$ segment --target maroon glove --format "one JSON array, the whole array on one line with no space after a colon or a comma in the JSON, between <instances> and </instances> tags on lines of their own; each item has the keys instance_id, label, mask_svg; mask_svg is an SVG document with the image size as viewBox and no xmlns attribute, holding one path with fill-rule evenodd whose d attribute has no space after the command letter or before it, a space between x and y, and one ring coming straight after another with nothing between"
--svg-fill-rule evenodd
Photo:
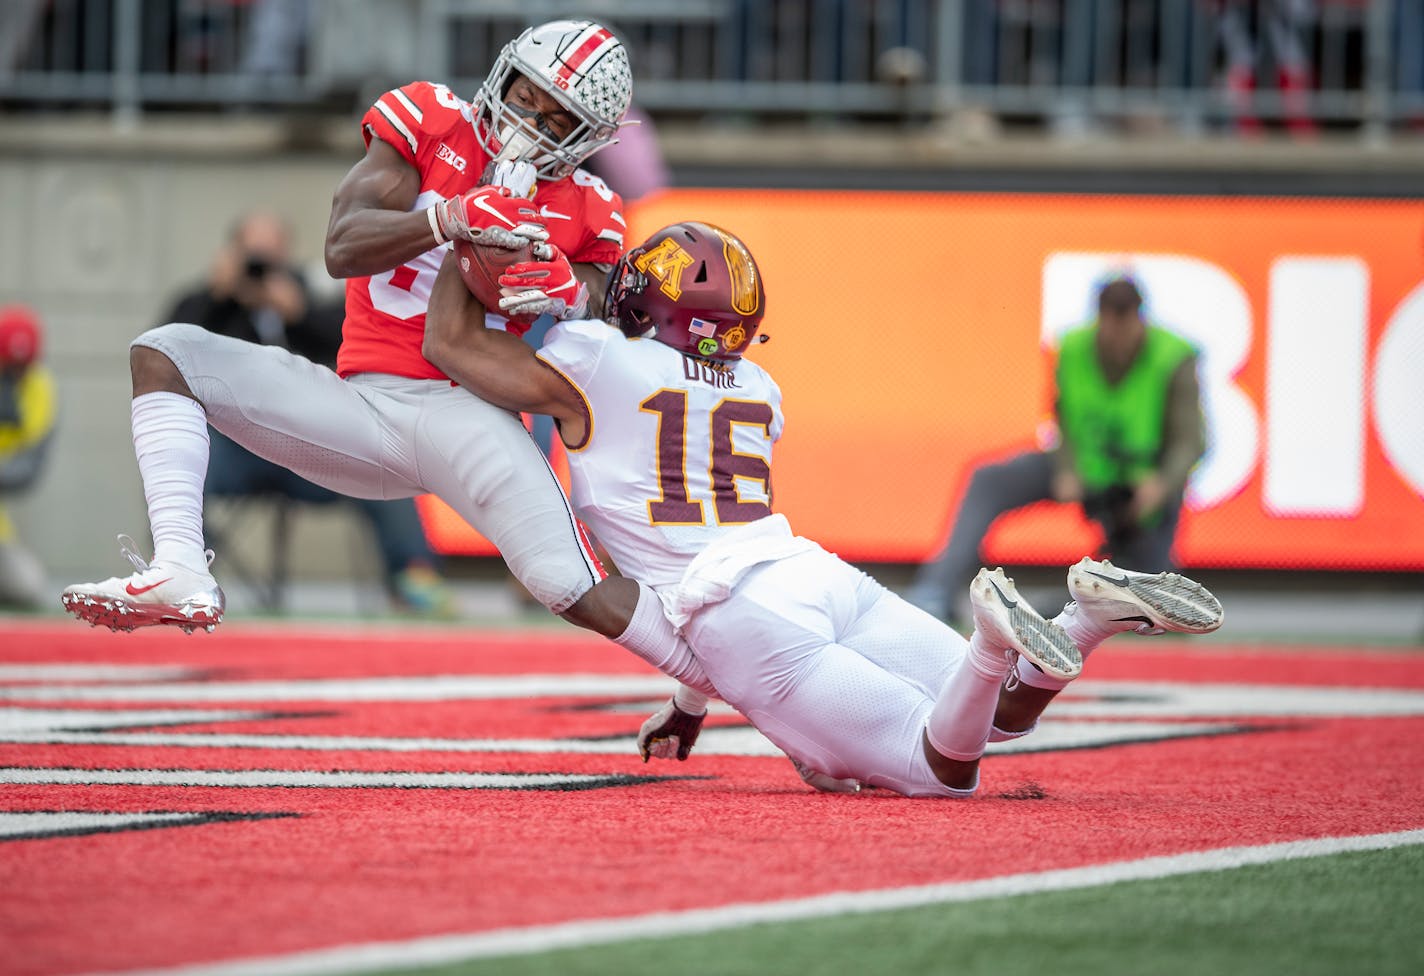
<instances>
[{"instance_id":1,"label":"maroon glove","mask_svg":"<svg viewBox=\"0 0 1424 976\"><path fill-rule=\"evenodd\" d=\"M639 750L645 764L652 755L662 759L675 758L680 761L687 759L697 739L706 716L705 712L695 715L683 711L670 699L662 708L643 723L637 739Z\"/></svg>"}]
</instances>

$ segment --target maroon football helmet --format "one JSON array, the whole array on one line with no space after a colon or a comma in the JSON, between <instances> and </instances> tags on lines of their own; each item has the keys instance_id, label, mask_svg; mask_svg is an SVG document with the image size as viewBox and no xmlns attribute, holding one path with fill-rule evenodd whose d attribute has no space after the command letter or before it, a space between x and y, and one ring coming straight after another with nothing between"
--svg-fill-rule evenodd
<instances>
[{"instance_id":1,"label":"maroon football helmet","mask_svg":"<svg viewBox=\"0 0 1424 976\"><path fill-rule=\"evenodd\" d=\"M752 343L765 311L765 295L761 274L747 247L734 235L709 224L689 221L667 226L624 255L613 270L603 313L630 336L641 336L653 330L650 337L690 355L717 361L739 360Z\"/></svg>"}]
</instances>

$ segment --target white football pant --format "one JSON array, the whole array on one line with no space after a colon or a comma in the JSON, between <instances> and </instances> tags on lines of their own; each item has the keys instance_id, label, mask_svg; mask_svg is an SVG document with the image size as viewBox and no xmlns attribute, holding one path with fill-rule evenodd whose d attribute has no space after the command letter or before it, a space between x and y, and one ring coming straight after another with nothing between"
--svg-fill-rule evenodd
<instances>
[{"instance_id":1,"label":"white football pant","mask_svg":"<svg viewBox=\"0 0 1424 976\"><path fill-rule=\"evenodd\" d=\"M168 324L143 333L133 344L155 349L172 360L204 408L209 424L247 449L315 483L355 498L395 499L429 492L439 497L497 547L514 574L534 596L555 613L564 611L601 579L600 566L583 537L563 491L543 455L516 415L487 403L445 380L420 380L382 374L360 374L345 381L332 370L284 350L213 334L193 324Z\"/></svg>"},{"instance_id":2,"label":"white football pant","mask_svg":"<svg viewBox=\"0 0 1424 976\"><path fill-rule=\"evenodd\" d=\"M720 695L793 759L837 779L848 778L908 795L956 795L936 778L923 754L922 732L940 689L967 657L968 642L956 632L833 555L818 548L751 568L726 599L695 611L682 630Z\"/></svg>"}]
</instances>

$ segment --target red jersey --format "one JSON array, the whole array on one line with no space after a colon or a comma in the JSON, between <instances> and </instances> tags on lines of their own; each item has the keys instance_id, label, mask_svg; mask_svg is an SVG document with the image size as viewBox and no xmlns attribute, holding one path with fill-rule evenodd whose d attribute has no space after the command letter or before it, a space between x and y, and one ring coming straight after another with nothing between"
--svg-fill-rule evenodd
<instances>
[{"instance_id":1,"label":"red jersey","mask_svg":"<svg viewBox=\"0 0 1424 976\"><path fill-rule=\"evenodd\" d=\"M415 82L382 95L362 118L362 130L367 146L374 137L394 147L420 174L420 190L411 211L425 210L438 201L475 188L490 158L476 137L472 107L443 85ZM343 340L338 354L337 371L342 377L369 371L422 379L448 378L421 355L425 315L433 282L447 250L449 243L434 247L398 268L375 275L347 279ZM621 198L593 175L581 169L558 181L537 181L534 199L553 242L575 263L614 264L622 252L625 226Z\"/></svg>"}]
</instances>

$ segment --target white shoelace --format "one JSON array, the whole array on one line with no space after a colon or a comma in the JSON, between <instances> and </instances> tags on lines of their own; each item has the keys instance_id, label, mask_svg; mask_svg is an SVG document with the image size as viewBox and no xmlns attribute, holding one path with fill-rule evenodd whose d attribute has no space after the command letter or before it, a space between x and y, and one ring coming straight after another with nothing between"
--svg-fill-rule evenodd
<instances>
[{"instance_id":1,"label":"white shoelace","mask_svg":"<svg viewBox=\"0 0 1424 976\"><path fill-rule=\"evenodd\" d=\"M122 556L128 560L137 570L141 574L148 571L152 566L141 556L134 539L126 534L121 534L117 537ZM215 551L208 549L204 551L207 567L211 567L215 557Z\"/></svg>"}]
</instances>

